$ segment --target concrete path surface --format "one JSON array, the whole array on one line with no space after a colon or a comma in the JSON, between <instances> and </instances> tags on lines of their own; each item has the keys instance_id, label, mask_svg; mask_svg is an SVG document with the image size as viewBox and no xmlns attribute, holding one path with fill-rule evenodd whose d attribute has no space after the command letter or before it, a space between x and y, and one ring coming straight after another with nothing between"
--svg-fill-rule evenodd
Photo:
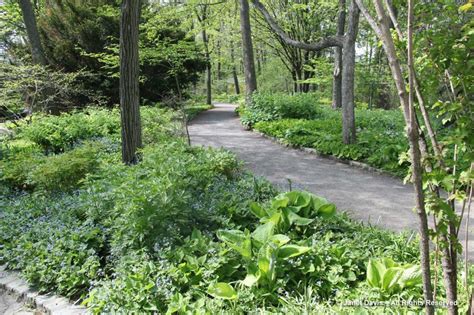
<instances>
[{"instance_id":1,"label":"concrete path surface","mask_svg":"<svg viewBox=\"0 0 474 315\"><path fill-rule=\"evenodd\" d=\"M235 112L235 106L228 104L216 104L215 108L201 114L192 121L189 127L192 144L225 148L235 153L254 174L265 177L273 183L283 188L288 188L288 179L292 182L293 188L304 189L326 198L337 205L338 209L348 212L353 218L396 231L400 231L408 229L413 230L417 229L417 216L412 210L414 206L414 195L411 185L403 185L401 180L385 175L372 172L331 160L298 150L284 147L253 132L244 130ZM470 236L469 247L469 260L474 260L474 241ZM474 214L471 214L469 231L473 231L474 223ZM463 221L463 227L460 233L463 244L465 231Z\"/></svg>"},{"instance_id":2,"label":"concrete path surface","mask_svg":"<svg viewBox=\"0 0 474 315\"><path fill-rule=\"evenodd\" d=\"M26 305L22 302L19 302L15 296L9 293L2 289L0 289L0 314L7 315L41 315L45 313L37 311Z\"/></svg>"}]
</instances>

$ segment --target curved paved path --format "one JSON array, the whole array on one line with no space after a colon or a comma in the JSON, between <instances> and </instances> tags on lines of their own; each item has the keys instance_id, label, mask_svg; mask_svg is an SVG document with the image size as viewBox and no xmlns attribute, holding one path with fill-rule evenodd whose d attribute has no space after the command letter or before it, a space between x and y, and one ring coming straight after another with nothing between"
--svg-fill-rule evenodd
<instances>
[{"instance_id":1,"label":"curved paved path","mask_svg":"<svg viewBox=\"0 0 474 315\"><path fill-rule=\"evenodd\" d=\"M338 209L346 211L354 218L396 231L401 231L407 229L413 230L417 228L417 217L413 211L414 201L413 191L410 185L403 185L401 180L385 175L374 173L298 150L284 147L253 132L244 130L235 112L235 106L228 104L216 104L215 108L202 113L191 122L189 129L192 144L225 148L235 153L254 174L265 177L273 183L283 188L288 188L288 179L292 182L293 188L304 189L326 198L337 205ZM474 239L469 243L470 261L474 259ZM469 230L472 231L474 226L474 214L471 213L470 226ZM464 241L464 227L461 232Z\"/></svg>"}]
</instances>

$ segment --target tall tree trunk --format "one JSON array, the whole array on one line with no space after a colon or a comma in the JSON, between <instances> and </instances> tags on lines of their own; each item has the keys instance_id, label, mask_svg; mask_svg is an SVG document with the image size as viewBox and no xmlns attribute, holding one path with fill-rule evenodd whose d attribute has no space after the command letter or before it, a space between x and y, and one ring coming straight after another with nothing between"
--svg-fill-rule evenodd
<instances>
[{"instance_id":1,"label":"tall tree trunk","mask_svg":"<svg viewBox=\"0 0 474 315\"><path fill-rule=\"evenodd\" d=\"M46 65L47 63L44 53L39 34L37 26L35 14L30 0L19 0L19 3L27 32L28 40L30 45L32 56L33 63L37 64Z\"/></svg>"},{"instance_id":2,"label":"tall tree trunk","mask_svg":"<svg viewBox=\"0 0 474 315\"><path fill-rule=\"evenodd\" d=\"M355 44L357 36L360 11L355 3L351 0L349 11L348 27L345 38L342 57L343 64L342 73L342 114L343 136L343 142L346 144L351 144L356 142L355 114L354 87L355 63Z\"/></svg>"},{"instance_id":3,"label":"tall tree trunk","mask_svg":"<svg viewBox=\"0 0 474 315\"><path fill-rule=\"evenodd\" d=\"M240 4L240 12L242 40L243 61L244 65L244 70L246 90L246 103L250 104L251 100L251 96L253 92L257 90L257 86L255 69L254 60L253 47L251 33L251 29L249 13L249 5L248 0L239 0Z\"/></svg>"},{"instance_id":4,"label":"tall tree trunk","mask_svg":"<svg viewBox=\"0 0 474 315\"><path fill-rule=\"evenodd\" d=\"M256 58L257 62L257 72L260 76L261 72L261 59L260 54L261 56L261 50L257 49L257 54Z\"/></svg>"},{"instance_id":5,"label":"tall tree trunk","mask_svg":"<svg viewBox=\"0 0 474 315\"><path fill-rule=\"evenodd\" d=\"M372 64L373 50L372 43L370 43L369 54L368 67L369 67L368 71L370 80L368 98L368 108L371 109L372 109L373 91L374 85L372 75Z\"/></svg>"},{"instance_id":6,"label":"tall tree trunk","mask_svg":"<svg viewBox=\"0 0 474 315\"><path fill-rule=\"evenodd\" d=\"M235 59L234 44L232 39L230 42L230 54L232 66L232 72L234 83L235 88L235 92L236 94L240 94L240 88L238 78L237 71L235 63Z\"/></svg>"},{"instance_id":7,"label":"tall tree trunk","mask_svg":"<svg viewBox=\"0 0 474 315\"><path fill-rule=\"evenodd\" d=\"M306 70L305 65L309 65L310 61L312 58L311 52L309 51L305 51L303 55L304 55L304 60L302 70L302 80L305 81L309 79L312 75L313 72L309 71ZM310 84L306 82L305 82L301 84L302 86L301 90L302 90L303 93L307 93L309 92Z\"/></svg>"},{"instance_id":8,"label":"tall tree trunk","mask_svg":"<svg viewBox=\"0 0 474 315\"><path fill-rule=\"evenodd\" d=\"M205 50L206 66L206 103L209 105L213 104L212 103L212 73L210 55L209 49L209 45L207 33L205 29L203 29L202 32L202 36Z\"/></svg>"},{"instance_id":9,"label":"tall tree trunk","mask_svg":"<svg viewBox=\"0 0 474 315\"><path fill-rule=\"evenodd\" d=\"M416 210L419 220L420 250L420 254L423 282L423 288L425 300L425 309L427 314L434 314L433 299L433 294L431 280L430 257L428 226L424 195L422 184L422 177L421 154L419 144L419 137L418 126L415 117L412 95L409 97L406 88L405 80L402 73L402 69L396 53L395 45L390 31L388 18L384 10L383 5L380 0L373 0L376 10L378 23L373 19L361 0L355 0L358 6L371 27L381 41L389 62L389 66L398 92L400 102L403 108L403 113L407 128L406 132L409 140L410 148L412 178L415 194L415 200ZM412 82L412 74L410 74L411 80Z\"/></svg>"},{"instance_id":10,"label":"tall tree trunk","mask_svg":"<svg viewBox=\"0 0 474 315\"><path fill-rule=\"evenodd\" d=\"M333 82L333 94L332 107L335 109L342 107L342 66L342 48L337 46L334 49L334 59ZM339 9L337 29L337 36L343 36L345 27L346 11L346 0L339 0Z\"/></svg>"},{"instance_id":11,"label":"tall tree trunk","mask_svg":"<svg viewBox=\"0 0 474 315\"><path fill-rule=\"evenodd\" d=\"M222 78L222 74L221 67L222 69L221 56L221 48L220 41L218 40L216 45L217 55L217 80L219 80L219 82Z\"/></svg>"},{"instance_id":12,"label":"tall tree trunk","mask_svg":"<svg viewBox=\"0 0 474 315\"><path fill-rule=\"evenodd\" d=\"M293 94L296 94L298 91L297 77L296 70L293 69L292 73L293 85Z\"/></svg>"},{"instance_id":13,"label":"tall tree trunk","mask_svg":"<svg viewBox=\"0 0 474 315\"><path fill-rule=\"evenodd\" d=\"M120 30L120 90L122 150L122 159L125 164L136 164L139 159L136 150L142 146L142 140L139 101L139 64L138 35L140 8L140 1L132 0L123 0L121 9Z\"/></svg>"}]
</instances>

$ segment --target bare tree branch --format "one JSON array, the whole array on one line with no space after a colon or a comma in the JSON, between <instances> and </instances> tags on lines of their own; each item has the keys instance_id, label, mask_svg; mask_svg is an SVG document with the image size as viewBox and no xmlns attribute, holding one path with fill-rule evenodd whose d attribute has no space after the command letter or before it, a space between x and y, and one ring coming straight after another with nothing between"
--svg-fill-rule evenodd
<instances>
[{"instance_id":1,"label":"bare tree branch","mask_svg":"<svg viewBox=\"0 0 474 315\"><path fill-rule=\"evenodd\" d=\"M296 40L290 37L278 24L262 3L258 0L251 0L254 5L261 13L273 31L288 45L302 49L310 51L319 51L326 48L333 47L343 47L343 36L331 36L324 38L317 42L311 43L307 43Z\"/></svg>"},{"instance_id":2,"label":"bare tree branch","mask_svg":"<svg viewBox=\"0 0 474 315\"><path fill-rule=\"evenodd\" d=\"M385 4L387 8L388 13L396 31L398 36L400 40L403 38L403 34L400 27L395 14L391 0L385 0Z\"/></svg>"},{"instance_id":3,"label":"bare tree branch","mask_svg":"<svg viewBox=\"0 0 474 315\"><path fill-rule=\"evenodd\" d=\"M359 8L359 9L364 17L371 27L378 37L380 38L382 34L382 32L379 26L375 20L368 11L364 4L362 0L355 0L356 3Z\"/></svg>"}]
</instances>

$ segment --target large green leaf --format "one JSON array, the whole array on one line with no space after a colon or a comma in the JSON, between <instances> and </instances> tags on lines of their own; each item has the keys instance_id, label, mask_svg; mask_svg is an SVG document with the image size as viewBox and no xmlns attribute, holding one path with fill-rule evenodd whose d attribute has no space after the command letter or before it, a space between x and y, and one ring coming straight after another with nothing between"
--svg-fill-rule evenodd
<instances>
[{"instance_id":1,"label":"large green leaf","mask_svg":"<svg viewBox=\"0 0 474 315\"><path fill-rule=\"evenodd\" d=\"M249 232L247 230L245 233L239 230L219 230L217 233L218 238L223 241L227 244L233 249L240 253L245 259L250 259L252 254L251 250L251 241Z\"/></svg>"},{"instance_id":2,"label":"large green leaf","mask_svg":"<svg viewBox=\"0 0 474 315\"><path fill-rule=\"evenodd\" d=\"M274 223L275 226L279 224L282 218L282 214L281 211L278 211L273 213L268 217L263 219L262 222L270 222Z\"/></svg>"},{"instance_id":3,"label":"large green leaf","mask_svg":"<svg viewBox=\"0 0 474 315\"><path fill-rule=\"evenodd\" d=\"M399 267L399 264L394 261L390 258L383 258L381 261L383 264L385 268L398 267Z\"/></svg>"},{"instance_id":4,"label":"large green leaf","mask_svg":"<svg viewBox=\"0 0 474 315\"><path fill-rule=\"evenodd\" d=\"M273 282L275 278L275 270L277 258L276 255L278 250L276 245L271 242L266 242L260 249L258 255L257 264L261 275L265 277L268 281Z\"/></svg>"},{"instance_id":5,"label":"large green leaf","mask_svg":"<svg viewBox=\"0 0 474 315\"><path fill-rule=\"evenodd\" d=\"M257 241L258 246L260 246L267 242L268 239L274 234L275 224L272 222L268 222L266 223L258 226L252 234L252 238Z\"/></svg>"},{"instance_id":6,"label":"large green leaf","mask_svg":"<svg viewBox=\"0 0 474 315\"><path fill-rule=\"evenodd\" d=\"M287 209L283 209L283 211L287 217L289 222L290 226L293 224L300 226L308 225L314 221L314 219L305 218L300 216L294 212L291 211Z\"/></svg>"},{"instance_id":7,"label":"large green leaf","mask_svg":"<svg viewBox=\"0 0 474 315\"><path fill-rule=\"evenodd\" d=\"M210 285L207 292L214 297L223 299L227 299L232 300L237 298L237 294L233 287L227 283L221 282L217 282L219 283L214 283Z\"/></svg>"},{"instance_id":8,"label":"large green leaf","mask_svg":"<svg viewBox=\"0 0 474 315\"><path fill-rule=\"evenodd\" d=\"M278 253L278 257L284 259L299 256L311 250L311 247L302 246L294 245L284 245L279 249Z\"/></svg>"},{"instance_id":9,"label":"large green leaf","mask_svg":"<svg viewBox=\"0 0 474 315\"><path fill-rule=\"evenodd\" d=\"M325 217L329 217L335 214L336 210L336 206L333 204L327 203L329 204L321 205L319 208L317 213L321 216L327 218Z\"/></svg>"},{"instance_id":10,"label":"large green leaf","mask_svg":"<svg viewBox=\"0 0 474 315\"><path fill-rule=\"evenodd\" d=\"M285 194L281 194L277 196L276 196L272 202L272 208L276 209L283 208L287 207L289 203L290 200L289 199Z\"/></svg>"},{"instance_id":11,"label":"large green leaf","mask_svg":"<svg viewBox=\"0 0 474 315\"><path fill-rule=\"evenodd\" d=\"M308 193L303 191L292 191L285 194L285 195L289 200L289 205L293 208L295 212L299 212L300 210L301 209L310 206L312 196Z\"/></svg>"},{"instance_id":12,"label":"large green leaf","mask_svg":"<svg viewBox=\"0 0 474 315\"><path fill-rule=\"evenodd\" d=\"M240 281L246 286L251 287L258 282L258 281L260 277L260 273L258 271L257 275L255 274L247 274L247 275L244 280Z\"/></svg>"},{"instance_id":13,"label":"large green leaf","mask_svg":"<svg viewBox=\"0 0 474 315\"><path fill-rule=\"evenodd\" d=\"M250 210L253 214L259 218L262 218L267 216L267 212L265 210L262 206L255 202L252 202L250 205Z\"/></svg>"},{"instance_id":14,"label":"large green leaf","mask_svg":"<svg viewBox=\"0 0 474 315\"><path fill-rule=\"evenodd\" d=\"M326 199L322 197L312 195L312 200L313 208L315 212L319 211L320 207L329 203Z\"/></svg>"},{"instance_id":15,"label":"large green leaf","mask_svg":"<svg viewBox=\"0 0 474 315\"><path fill-rule=\"evenodd\" d=\"M412 266L408 265L409 266L405 266L402 274L399 280L399 283L402 288L408 287L412 287L422 283L422 273L420 268L417 264Z\"/></svg>"},{"instance_id":16,"label":"large green leaf","mask_svg":"<svg viewBox=\"0 0 474 315\"><path fill-rule=\"evenodd\" d=\"M281 234L275 234L277 235L273 235L270 239L270 241L274 243L279 247L280 247L286 244L290 241L290 238L288 236Z\"/></svg>"},{"instance_id":17,"label":"large green leaf","mask_svg":"<svg viewBox=\"0 0 474 315\"><path fill-rule=\"evenodd\" d=\"M398 282L403 272L403 269L399 267L392 267L387 269L383 275L382 280L382 290L390 293L396 291L398 288Z\"/></svg>"},{"instance_id":18,"label":"large green leaf","mask_svg":"<svg viewBox=\"0 0 474 315\"><path fill-rule=\"evenodd\" d=\"M381 282L385 268L379 261L370 259L367 266L367 280L370 286L374 287L375 288L380 288L381 286Z\"/></svg>"}]
</instances>

